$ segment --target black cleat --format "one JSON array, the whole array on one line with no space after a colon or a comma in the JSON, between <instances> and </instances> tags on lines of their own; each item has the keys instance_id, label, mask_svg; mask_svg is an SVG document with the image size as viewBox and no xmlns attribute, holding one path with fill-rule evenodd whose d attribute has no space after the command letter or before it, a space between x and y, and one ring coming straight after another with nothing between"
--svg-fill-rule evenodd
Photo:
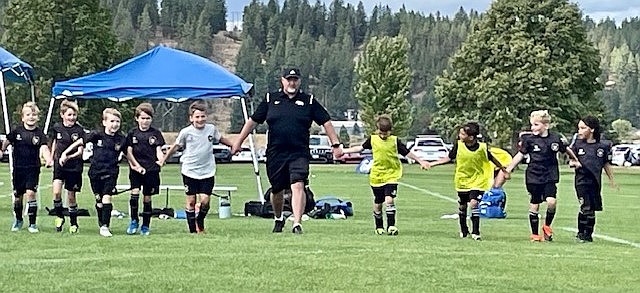
<instances>
[{"instance_id":1,"label":"black cleat","mask_svg":"<svg viewBox=\"0 0 640 293\"><path fill-rule=\"evenodd\" d=\"M300 224L296 225L295 225L292 230L292 233L297 234L303 234L303 232L302 228Z\"/></svg>"},{"instance_id":2,"label":"black cleat","mask_svg":"<svg viewBox=\"0 0 640 293\"><path fill-rule=\"evenodd\" d=\"M274 223L274 227L272 232L275 233L281 233L283 230L285 223L285 221L283 220L275 220Z\"/></svg>"}]
</instances>

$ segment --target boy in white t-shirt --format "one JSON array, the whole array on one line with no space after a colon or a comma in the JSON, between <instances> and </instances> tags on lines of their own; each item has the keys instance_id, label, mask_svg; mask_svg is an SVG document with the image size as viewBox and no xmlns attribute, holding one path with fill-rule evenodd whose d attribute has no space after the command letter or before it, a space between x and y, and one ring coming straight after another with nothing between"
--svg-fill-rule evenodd
<instances>
[{"instance_id":1,"label":"boy in white t-shirt","mask_svg":"<svg viewBox=\"0 0 640 293\"><path fill-rule=\"evenodd\" d=\"M181 172L185 186L186 202L186 213L188 226L190 233L203 233L205 229L204 224L204 220L210 208L210 197L212 193L215 182L216 165L213 153L213 146L220 143L229 146L233 145L231 141L221 136L217 128L212 124L206 123L207 115L207 109L206 104L200 101L196 101L189 106L189 117L191 125L182 129L179 133L175 143L169 149L160 163L163 164L176 150L179 146L184 151L180 159L181 165ZM197 217L195 209L196 199L197 195L200 199L200 208Z\"/></svg>"}]
</instances>

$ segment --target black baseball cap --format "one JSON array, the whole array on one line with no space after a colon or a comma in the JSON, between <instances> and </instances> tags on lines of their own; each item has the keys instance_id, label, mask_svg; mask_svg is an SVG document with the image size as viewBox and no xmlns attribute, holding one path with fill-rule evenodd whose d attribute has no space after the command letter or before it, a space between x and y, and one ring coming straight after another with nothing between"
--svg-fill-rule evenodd
<instances>
[{"instance_id":1,"label":"black baseball cap","mask_svg":"<svg viewBox=\"0 0 640 293\"><path fill-rule=\"evenodd\" d=\"M283 72L282 76L283 78L287 78L294 77L299 79L301 76L300 70L297 68L286 68Z\"/></svg>"}]
</instances>

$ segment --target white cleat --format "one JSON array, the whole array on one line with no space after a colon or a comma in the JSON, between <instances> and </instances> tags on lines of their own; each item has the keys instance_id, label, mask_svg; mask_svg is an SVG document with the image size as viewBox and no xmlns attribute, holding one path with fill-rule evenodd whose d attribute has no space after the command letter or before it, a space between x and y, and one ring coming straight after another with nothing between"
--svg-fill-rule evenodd
<instances>
[{"instance_id":1,"label":"white cleat","mask_svg":"<svg viewBox=\"0 0 640 293\"><path fill-rule=\"evenodd\" d=\"M99 232L101 236L106 237L111 237L113 236L108 227L104 226L100 228L100 232Z\"/></svg>"}]
</instances>

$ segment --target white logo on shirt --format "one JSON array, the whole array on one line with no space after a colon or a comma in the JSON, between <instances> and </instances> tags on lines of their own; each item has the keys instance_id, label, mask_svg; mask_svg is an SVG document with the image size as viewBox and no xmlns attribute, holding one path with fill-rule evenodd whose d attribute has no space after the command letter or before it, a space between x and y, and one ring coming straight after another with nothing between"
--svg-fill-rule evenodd
<instances>
[{"instance_id":1,"label":"white logo on shirt","mask_svg":"<svg viewBox=\"0 0 640 293\"><path fill-rule=\"evenodd\" d=\"M40 137L36 136L35 135L32 139L32 144L34 145L38 145L40 141Z\"/></svg>"},{"instance_id":2,"label":"white logo on shirt","mask_svg":"<svg viewBox=\"0 0 640 293\"><path fill-rule=\"evenodd\" d=\"M577 155L585 155L585 150L583 148L579 148L581 149L578 149L578 151Z\"/></svg>"},{"instance_id":3,"label":"white logo on shirt","mask_svg":"<svg viewBox=\"0 0 640 293\"><path fill-rule=\"evenodd\" d=\"M557 152L559 149L559 144L557 143L552 143L551 146L551 150L555 152Z\"/></svg>"},{"instance_id":4,"label":"white logo on shirt","mask_svg":"<svg viewBox=\"0 0 640 293\"><path fill-rule=\"evenodd\" d=\"M56 139L61 140L62 138L62 133L57 133L56 138Z\"/></svg>"},{"instance_id":5,"label":"white logo on shirt","mask_svg":"<svg viewBox=\"0 0 640 293\"><path fill-rule=\"evenodd\" d=\"M299 100L294 103L299 106L304 106L305 103L302 101Z\"/></svg>"},{"instance_id":6,"label":"white logo on shirt","mask_svg":"<svg viewBox=\"0 0 640 293\"><path fill-rule=\"evenodd\" d=\"M96 145L99 147L103 147L103 141L102 140L98 140Z\"/></svg>"},{"instance_id":7,"label":"white logo on shirt","mask_svg":"<svg viewBox=\"0 0 640 293\"><path fill-rule=\"evenodd\" d=\"M279 103L280 105L280 101L274 101L274 104L278 105Z\"/></svg>"},{"instance_id":8,"label":"white logo on shirt","mask_svg":"<svg viewBox=\"0 0 640 293\"><path fill-rule=\"evenodd\" d=\"M138 144L138 140L137 137L133 136L132 139L132 143L134 144Z\"/></svg>"},{"instance_id":9,"label":"white logo on shirt","mask_svg":"<svg viewBox=\"0 0 640 293\"><path fill-rule=\"evenodd\" d=\"M19 134L16 135L16 140L17 140L21 141L22 139L21 135Z\"/></svg>"},{"instance_id":10,"label":"white logo on shirt","mask_svg":"<svg viewBox=\"0 0 640 293\"><path fill-rule=\"evenodd\" d=\"M597 156L601 158L604 157L604 150L600 148L597 150Z\"/></svg>"},{"instance_id":11,"label":"white logo on shirt","mask_svg":"<svg viewBox=\"0 0 640 293\"><path fill-rule=\"evenodd\" d=\"M537 144L533 146L533 151L536 152L540 152L541 150L540 148Z\"/></svg>"}]
</instances>

